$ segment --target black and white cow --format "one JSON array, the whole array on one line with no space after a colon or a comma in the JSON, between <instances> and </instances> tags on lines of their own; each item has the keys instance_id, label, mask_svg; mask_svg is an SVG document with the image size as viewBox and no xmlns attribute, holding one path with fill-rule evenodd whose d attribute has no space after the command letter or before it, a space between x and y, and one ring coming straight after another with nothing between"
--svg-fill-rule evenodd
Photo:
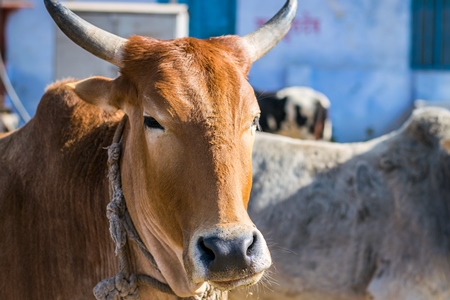
<instances>
[{"instance_id":1,"label":"black and white cow","mask_svg":"<svg viewBox=\"0 0 450 300\"><path fill-rule=\"evenodd\" d=\"M330 104L329 99L323 94L311 88L294 86L282 89L277 92L266 92L256 91L255 93L259 103L261 111L260 125L263 132L274 133L294 138L309 140L331 140L332 132L332 125L328 115Z\"/></svg>"}]
</instances>

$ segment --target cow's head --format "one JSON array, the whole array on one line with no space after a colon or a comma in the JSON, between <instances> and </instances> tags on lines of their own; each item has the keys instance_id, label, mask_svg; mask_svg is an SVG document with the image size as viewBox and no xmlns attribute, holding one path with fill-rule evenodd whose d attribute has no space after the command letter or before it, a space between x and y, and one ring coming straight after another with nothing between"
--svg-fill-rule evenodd
<instances>
[{"instance_id":1,"label":"cow's head","mask_svg":"<svg viewBox=\"0 0 450 300\"><path fill-rule=\"evenodd\" d=\"M259 108L247 76L251 64L270 50L288 31L296 11L297 1L288 1L275 17L262 27L244 37L226 36L202 40L187 38L164 41L138 36L124 39L88 24L55 1L45 0L47 8L55 21L65 34L84 49L120 68L120 76L114 79L95 77L70 84L78 96L88 102L111 110L122 109L129 117L124 136L124 152L121 163L123 190L131 217L146 246L155 257L161 271L160 279L166 281L179 296L190 296L202 290L206 281L223 290L257 282L272 262L264 239L250 219L246 211L251 187L251 155L259 114Z\"/></svg>"}]
</instances>

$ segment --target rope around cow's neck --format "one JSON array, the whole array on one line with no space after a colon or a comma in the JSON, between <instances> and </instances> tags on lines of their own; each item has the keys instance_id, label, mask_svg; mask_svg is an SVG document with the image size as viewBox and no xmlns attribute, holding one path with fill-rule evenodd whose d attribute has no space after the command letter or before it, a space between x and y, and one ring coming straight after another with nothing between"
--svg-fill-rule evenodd
<instances>
[{"instance_id":1,"label":"rope around cow's neck","mask_svg":"<svg viewBox=\"0 0 450 300\"><path fill-rule=\"evenodd\" d=\"M111 145L108 149L108 164L109 192L111 201L107 207L107 214L110 224L110 233L115 245L115 252L118 259L119 272L114 278L107 278L98 283L94 288L93 292L97 300L105 300L114 299L118 296L126 300L139 299L138 290L138 285L144 284L156 289L164 293L175 295L175 294L168 284L163 283L152 277L145 275L132 274L130 269L129 254L129 248L127 244L127 237L138 245L139 248L155 269L159 272L160 271L153 257L146 248L135 229L127 210L125 201L121 186L121 180L119 164L123 129L127 120L126 114L119 124L117 128Z\"/></svg>"},{"instance_id":2,"label":"rope around cow's neck","mask_svg":"<svg viewBox=\"0 0 450 300\"><path fill-rule=\"evenodd\" d=\"M118 296L122 299L130 300L139 299L138 285L146 285L167 294L176 295L169 285L147 275L135 274L131 273L129 262L129 248L127 244L127 237L138 245L139 248L155 269L160 272L155 260L140 238L133 224L127 209L121 186L121 179L119 163L121 151L122 135L127 119L126 114L119 124L114 135L113 142L108 149L108 171L110 202L107 207L107 214L110 224L110 233L115 245L115 252L118 259L119 272L114 278L107 278L98 283L94 288L94 295L97 300L113 300ZM197 300L218 300L227 298L227 293L219 291L208 285L203 295L190 297L184 299Z\"/></svg>"}]
</instances>

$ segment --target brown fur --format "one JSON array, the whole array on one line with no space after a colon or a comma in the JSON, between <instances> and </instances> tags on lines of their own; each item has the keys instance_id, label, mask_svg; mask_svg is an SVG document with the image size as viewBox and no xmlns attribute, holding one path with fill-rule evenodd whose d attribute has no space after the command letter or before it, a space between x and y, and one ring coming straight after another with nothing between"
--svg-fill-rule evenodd
<instances>
[{"instance_id":1,"label":"brown fur","mask_svg":"<svg viewBox=\"0 0 450 300\"><path fill-rule=\"evenodd\" d=\"M189 38L171 41L158 41L150 38L132 37L124 49L124 66L119 77L114 80L98 77L56 83L47 90L40 103L36 115L26 126L0 140L0 270L0 299L92 299L92 289L102 278L115 276L117 270L104 209L109 201L106 174L107 147L111 142L114 131L124 111L129 117L123 137L123 154L121 162L123 189L129 211L138 232L156 259L164 277L156 277L168 282L176 292L185 296L191 295L203 282L192 282L193 262L188 247L198 230L232 230L237 235L244 227L254 229L246 211L251 185L251 153L254 136L249 127L259 110L252 90L246 79L250 61L237 37L225 37L203 41ZM132 265L135 272L155 275L147 262L132 246ZM163 135L144 127L143 113L154 116L166 128ZM141 299L166 299L164 295L146 288L141 288ZM184 262L178 261L182 253ZM247 276L256 270L248 270Z\"/></svg>"},{"instance_id":2,"label":"brown fur","mask_svg":"<svg viewBox=\"0 0 450 300\"><path fill-rule=\"evenodd\" d=\"M2 213L0 230L2 249L0 253L0 268L5 277L0 282L0 294L2 299L67 299L67 294L72 299L86 299L91 297L92 293L90 289L86 289L86 284L93 285L104 277L114 275L115 261L108 233L108 223L105 213L107 185L106 178L106 152L103 148L110 144L115 125L121 114L107 115L100 109L81 101L61 83L57 83L49 89L42 99L35 116L26 126L14 133L0 140L0 193L1 197L0 209Z\"/></svg>"}]
</instances>

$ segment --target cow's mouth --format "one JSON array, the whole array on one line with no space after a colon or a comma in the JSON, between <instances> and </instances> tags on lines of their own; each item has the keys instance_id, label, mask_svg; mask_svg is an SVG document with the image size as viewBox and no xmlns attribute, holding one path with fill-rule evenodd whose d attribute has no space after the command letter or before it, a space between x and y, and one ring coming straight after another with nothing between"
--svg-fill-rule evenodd
<instances>
[{"instance_id":1,"label":"cow's mouth","mask_svg":"<svg viewBox=\"0 0 450 300\"><path fill-rule=\"evenodd\" d=\"M229 290L242 286L248 286L252 285L256 283L260 280L264 273L264 271L261 272L250 276L249 276L234 280L224 281L209 281L210 284L215 287L221 290Z\"/></svg>"}]
</instances>

